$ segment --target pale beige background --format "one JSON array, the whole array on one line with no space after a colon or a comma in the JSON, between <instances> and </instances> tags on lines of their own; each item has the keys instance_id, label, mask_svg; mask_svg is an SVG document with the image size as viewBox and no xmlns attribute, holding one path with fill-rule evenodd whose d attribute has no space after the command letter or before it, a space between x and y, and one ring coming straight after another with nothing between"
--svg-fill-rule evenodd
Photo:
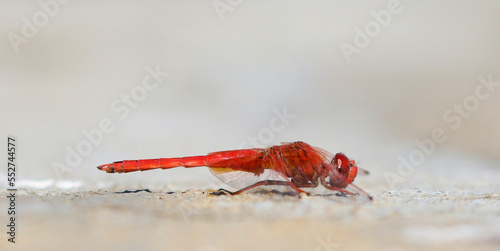
<instances>
[{"instance_id":1,"label":"pale beige background","mask_svg":"<svg viewBox=\"0 0 500 251\"><path fill-rule=\"evenodd\" d=\"M334 152L343 151L377 175L386 171L397 172L398 156L406 156L417 148L414 141L428 137L435 127L443 128L449 137L424 163L434 169L446 164L473 172L475 168L469 165L496 167L499 160L500 92L495 92L455 131L442 118L444 112L474 93L480 75L500 82L500 3L494 1L401 1L401 13L392 16L390 23L348 64L340 49L341 42L353 44L356 26L361 28L374 19L369 12L387 9L387 1L364 2L324 1L309 3L302 1L244 1L220 19L211 1L78 1L60 5L59 9L27 44L21 44L16 54L7 36L11 32L22 35L23 18L31 19L43 9L35 2L4 2L1 11L0 39L1 139L13 134L19 141L19 179L54 180L58 178L52 167L55 162L65 164L66 147L75 148L84 138L82 131L96 128L102 118L110 118L116 127L78 166L62 176L63 180L82 181L81 185L96 186L99 182L172 185L201 188L214 180L206 170L176 170L128 175L107 175L96 170L95 166L117 160L191 155L236 148L250 136L256 136L274 117L273 109L284 109L297 116L267 145L288 141L301 140ZM147 73L146 67L157 65L170 75L122 121L111 109L111 103L139 84Z\"/></svg>"}]
</instances>

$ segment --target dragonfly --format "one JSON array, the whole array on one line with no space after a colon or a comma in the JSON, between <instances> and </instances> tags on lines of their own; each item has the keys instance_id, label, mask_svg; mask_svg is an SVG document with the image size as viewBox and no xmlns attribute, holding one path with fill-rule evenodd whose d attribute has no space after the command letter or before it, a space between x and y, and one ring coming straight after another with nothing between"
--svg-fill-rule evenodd
<instances>
[{"instance_id":1,"label":"dragonfly","mask_svg":"<svg viewBox=\"0 0 500 251\"><path fill-rule=\"evenodd\" d=\"M232 195L236 195L259 186L272 185L289 186L299 194L303 193L309 196L312 195L300 188L314 188L321 184L327 189L351 195L361 193L371 200L371 196L353 183L359 171L368 175L368 171L358 168L355 161L349 159L344 153L338 153L334 155L323 149L315 147L301 141L285 143L267 148L256 148L213 152L206 155L198 156L118 161L108 164L101 165L96 168L109 173L124 173L157 169L168 169L182 166L187 168L205 166L220 180L234 188L241 188L233 192L223 189L219 189L219 193L226 193Z\"/></svg>"}]
</instances>

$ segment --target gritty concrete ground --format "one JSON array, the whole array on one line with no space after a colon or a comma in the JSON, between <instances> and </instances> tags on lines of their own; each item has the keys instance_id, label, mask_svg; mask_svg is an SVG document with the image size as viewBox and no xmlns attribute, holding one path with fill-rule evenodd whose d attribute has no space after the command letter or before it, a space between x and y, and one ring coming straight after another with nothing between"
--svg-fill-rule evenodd
<instances>
[{"instance_id":1,"label":"gritty concrete ground","mask_svg":"<svg viewBox=\"0 0 500 251\"><path fill-rule=\"evenodd\" d=\"M182 192L164 190L139 189L128 191L121 188L89 191L61 191L20 189L17 194L18 220L16 243L12 244L2 238L0 250L199 250L203 251L220 250L439 250L500 250L500 199L498 194L460 190L452 191L437 191L415 188L405 190L370 192L375 197L372 203L360 196L340 196L335 193L299 198L290 193L277 191L267 187L236 196L214 196L208 191L191 190ZM7 205L5 192L1 192L0 205ZM1 216L3 226L7 219L4 212Z\"/></svg>"}]
</instances>

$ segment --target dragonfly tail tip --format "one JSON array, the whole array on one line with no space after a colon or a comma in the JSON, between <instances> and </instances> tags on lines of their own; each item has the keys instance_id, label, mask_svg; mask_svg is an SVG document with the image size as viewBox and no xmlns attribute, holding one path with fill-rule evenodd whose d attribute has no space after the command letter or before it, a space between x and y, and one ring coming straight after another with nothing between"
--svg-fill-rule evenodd
<instances>
[{"instance_id":1,"label":"dragonfly tail tip","mask_svg":"<svg viewBox=\"0 0 500 251\"><path fill-rule=\"evenodd\" d=\"M97 169L104 171L106 170L107 166L105 165L99 165L101 166L97 166Z\"/></svg>"}]
</instances>

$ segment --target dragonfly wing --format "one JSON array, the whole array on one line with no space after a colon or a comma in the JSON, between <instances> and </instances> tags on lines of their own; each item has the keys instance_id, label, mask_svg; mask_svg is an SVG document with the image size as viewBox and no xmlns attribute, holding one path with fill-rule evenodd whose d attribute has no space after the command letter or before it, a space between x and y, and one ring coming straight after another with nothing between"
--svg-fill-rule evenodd
<instances>
[{"instance_id":1,"label":"dragonfly wing","mask_svg":"<svg viewBox=\"0 0 500 251\"><path fill-rule=\"evenodd\" d=\"M264 156L266 153L264 149L248 149L246 150L235 150L210 153L209 155L218 156L216 161L214 161L208 165L209 169L215 176L228 185L235 189L242 189L260 181L271 180L290 181L279 172L269 169L270 161L264 161Z\"/></svg>"},{"instance_id":2,"label":"dragonfly wing","mask_svg":"<svg viewBox=\"0 0 500 251\"><path fill-rule=\"evenodd\" d=\"M253 173L239 170L235 170L230 168L217 168L211 167L209 169L215 176L226 184L237 190L250 186L258 182L266 180L270 180L289 181L289 179L285 177L280 173L270 169L265 169L263 173L257 175Z\"/></svg>"},{"instance_id":3,"label":"dragonfly wing","mask_svg":"<svg viewBox=\"0 0 500 251\"><path fill-rule=\"evenodd\" d=\"M311 146L312 150L313 150L322 157L322 160L326 163L331 163L332 159L333 161L334 156L333 154L321 148L317 147Z\"/></svg>"}]
</instances>

